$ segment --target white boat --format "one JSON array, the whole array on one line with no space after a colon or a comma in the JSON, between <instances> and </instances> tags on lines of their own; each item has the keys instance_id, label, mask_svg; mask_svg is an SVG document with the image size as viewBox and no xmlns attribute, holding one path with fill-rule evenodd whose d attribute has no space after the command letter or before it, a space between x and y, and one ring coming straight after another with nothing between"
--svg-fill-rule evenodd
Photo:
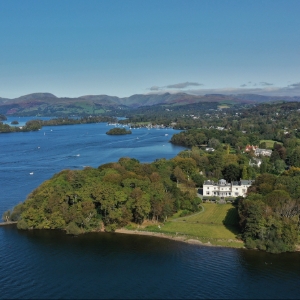
<instances>
[{"instance_id":1,"label":"white boat","mask_svg":"<svg viewBox=\"0 0 300 300\"><path fill-rule=\"evenodd\" d=\"M168 136L168 134L165 134L165 136Z\"/></svg>"},{"instance_id":2,"label":"white boat","mask_svg":"<svg viewBox=\"0 0 300 300\"><path fill-rule=\"evenodd\" d=\"M32 175L35 173L33 172L28 173L31 175Z\"/></svg>"}]
</instances>

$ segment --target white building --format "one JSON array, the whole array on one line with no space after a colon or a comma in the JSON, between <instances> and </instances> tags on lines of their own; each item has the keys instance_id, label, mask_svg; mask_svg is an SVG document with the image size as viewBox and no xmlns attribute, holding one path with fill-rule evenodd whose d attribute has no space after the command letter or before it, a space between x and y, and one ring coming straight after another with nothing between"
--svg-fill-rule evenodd
<instances>
[{"instance_id":1,"label":"white building","mask_svg":"<svg viewBox=\"0 0 300 300\"><path fill-rule=\"evenodd\" d=\"M223 179L222 179L217 182L216 182L209 180L204 182L203 187L203 196L214 196L222 198L231 197L236 197L241 196L245 197L247 193L248 188L252 185L253 181L254 180L246 180L234 181L230 183L227 183L227 181Z\"/></svg>"},{"instance_id":2,"label":"white building","mask_svg":"<svg viewBox=\"0 0 300 300\"><path fill-rule=\"evenodd\" d=\"M255 166L260 167L262 163L262 160L257 158L252 158L251 160L250 158L249 165L251 166Z\"/></svg>"},{"instance_id":3,"label":"white building","mask_svg":"<svg viewBox=\"0 0 300 300\"><path fill-rule=\"evenodd\" d=\"M272 152L272 150L266 149L262 149L259 148L255 149L255 153L254 151L255 156L271 156Z\"/></svg>"}]
</instances>

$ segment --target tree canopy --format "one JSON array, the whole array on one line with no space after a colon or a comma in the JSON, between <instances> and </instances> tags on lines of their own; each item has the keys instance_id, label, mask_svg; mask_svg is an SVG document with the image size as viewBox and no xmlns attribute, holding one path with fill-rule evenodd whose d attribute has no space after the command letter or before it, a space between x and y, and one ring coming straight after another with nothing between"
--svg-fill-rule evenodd
<instances>
[{"instance_id":1,"label":"tree canopy","mask_svg":"<svg viewBox=\"0 0 300 300\"><path fill-rule=\"evenodd\" d=\"M111 163L100 166L96 169L88 167L83 170L66 170L62 171L43 183L29 195L25 202L17 206L12 213L6 212L4 218L9 217L13 220L18 220L18 229L65 229L68 233L77 234L82 232L99 230L104 226L106 231L113 231L132 222L140 225L146 219L157 221L163 221L179 209L194 211L198 210L199 199L194 188L182 192L170 178L175 166L171 161L159 160L151 164L141 164L137 159L122 158L116 163Z\"/></svg>"}]
</instances>

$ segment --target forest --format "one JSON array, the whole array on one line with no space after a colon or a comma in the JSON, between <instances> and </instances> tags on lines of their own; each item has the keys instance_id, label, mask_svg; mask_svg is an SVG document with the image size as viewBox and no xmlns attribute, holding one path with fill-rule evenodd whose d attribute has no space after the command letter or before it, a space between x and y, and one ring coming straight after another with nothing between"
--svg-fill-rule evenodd
<instances>
[{"instance_id":1,"label":"forest","mask_svg":"<svg viewBox=\"0 0 300 300\"><path fill-rule=\"evenodd\" d=\"M196 192L194 188L183 191L178 188L175 182L170 179L174 169L174 162L162 159L149 164L142 164L136 159L122 158L116 163L110 163L100 166L96 169L88 167L83 170L65 170L55 175L51 179L46 181L29 195L25 202L16 206L12 212L8 211L4 213L3 219L18 221L18 229L64 229L67 233L76 234L91 231L100 231L103 227L107 231L113 231L130 223L142 224L145 219L162 222L180 209L192 212L197 211L200 198L196 197Z\"/></svg>"},{"instance_id":2,"label":"forest","mask_svg":"<svg viewBox=\"0 0 300 300\"><path fill-rule=\"evenodd\" d=\"M265 250L269 252L276 253L291 251L295 251L299 236L300 197L300 168L292 167L278 176L266 173L257 177L253 186L251 186L247 197L239 201L238 210L240 218L241 236L245 242L246 248Z\"/></svg>"}]
</instances>

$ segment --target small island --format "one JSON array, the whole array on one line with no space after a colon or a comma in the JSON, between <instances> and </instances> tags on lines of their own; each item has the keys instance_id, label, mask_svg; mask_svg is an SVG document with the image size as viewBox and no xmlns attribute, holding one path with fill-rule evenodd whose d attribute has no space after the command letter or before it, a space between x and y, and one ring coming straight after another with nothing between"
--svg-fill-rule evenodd
<instances>
[{"instance_id":1,"label":"small island","mask_svg":"<svg viewBox=\"0 0 300 300\"><path fill-rule=\"evenodd\" d=\"M118 127L110 129L108 132L105 133L108 135L120 135L131 134L133 133L129 130L124 129L126 128L116 128Z\"/></svg>"}]
</instances>

